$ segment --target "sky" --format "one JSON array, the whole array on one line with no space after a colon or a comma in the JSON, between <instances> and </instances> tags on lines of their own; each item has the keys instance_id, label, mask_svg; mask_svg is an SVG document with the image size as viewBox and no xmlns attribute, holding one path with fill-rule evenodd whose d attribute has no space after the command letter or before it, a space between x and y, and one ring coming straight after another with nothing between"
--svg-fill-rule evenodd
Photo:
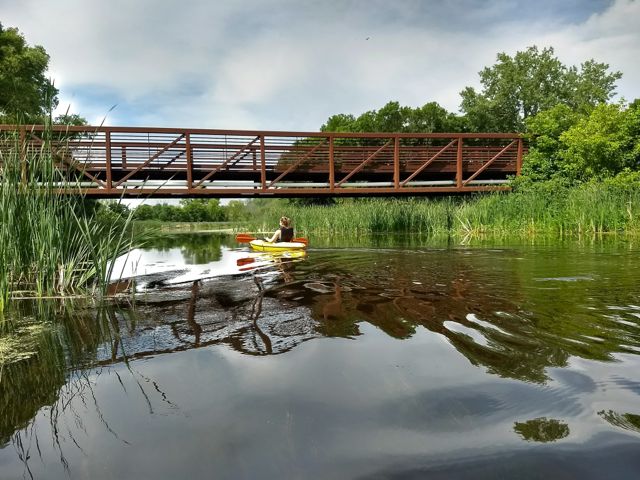
<instances>
[{"instance_id":1,"label":"sky","mask_svg":"<svg viewBox=\"0 0 640 480\"><path fill-rule=\"evenodd\" d=\"M467 86L479 87L478 71L493 64L499 51L511 55L532 45L554 47L556 55L567 65L578 65L590 57L624 73L616 91L628 101L640 96L640 0L449 0L297 0L0 0L0 22L6 27L18 27L31 45L41 44L50 55L50 74L60 91L60 110L80 114L93 124L206 128L317 131L332 113L359 113L379 108L392 99L413 108L434 100L452 112L458 112L461 90Z\"/></svg>"}]
</instances>

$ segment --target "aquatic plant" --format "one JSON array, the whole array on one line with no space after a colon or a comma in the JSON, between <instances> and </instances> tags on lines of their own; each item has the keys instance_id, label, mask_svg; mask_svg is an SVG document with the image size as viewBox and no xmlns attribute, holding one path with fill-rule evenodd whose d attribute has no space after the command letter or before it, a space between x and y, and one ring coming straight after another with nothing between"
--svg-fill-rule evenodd
<instances>
[{"instance_id":1,"label":"aquatic plant","mask_svg":"<svg viewBox=\"0 0 640 480\"><path fill-rule=\"evenodd\" d=\"M271 231L277 226L277 219L284 214L294 219L296 230L302 234L340 234L405 233L428 235L477 236L481 235L527 237L539 235L557 236L610 233L640 233L640 181L622 185L612 181L600 183L592 182L577 186L566 186L554 181L516 189L507 193L476 194L468 197L415 198L403 199L371 198L361 199L339 199L335 205L299 205L280 200L260 204L251 221L241 227L250 231Z\"/></svg>"},{"instance_id":2,"label":"aquatic plant","mask_svg":"<svg viewBox=\"0 0 640 480\"><path fill-rule=\"evenodd\" d=\"M98 215L99 204L83 195L79 175L71 175L71 168L60 168L65 159L61 158L61 149L52 147L51 131L46 131L34 142L26 142L18 132L4 131L0 139L0 258L0 313L12 296L31 296L40 297L76 294L99 294L105 292L114 259L132 249L134 239L130 232L131 215L116 218Z\"/></svg>"}]
</instances>

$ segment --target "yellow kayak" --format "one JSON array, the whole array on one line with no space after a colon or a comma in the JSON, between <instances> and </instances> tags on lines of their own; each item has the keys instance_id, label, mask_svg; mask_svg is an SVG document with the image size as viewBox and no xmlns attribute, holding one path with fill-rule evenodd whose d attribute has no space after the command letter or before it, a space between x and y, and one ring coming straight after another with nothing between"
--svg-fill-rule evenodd
<instances>
[{"instance_id":1,"label":"yellow kayak","mask_svg":"<svg viewBox=\"0 0 640 480\"><path fill-rule=\"evenodd\" d=\"M307 246L303 243L299 242L280 242L274 243L268 242L264 240L257 239L250 242L251 249L258 251L273 252L280 252L300 250L304 250Z\"/></svg>"}]
</instances>

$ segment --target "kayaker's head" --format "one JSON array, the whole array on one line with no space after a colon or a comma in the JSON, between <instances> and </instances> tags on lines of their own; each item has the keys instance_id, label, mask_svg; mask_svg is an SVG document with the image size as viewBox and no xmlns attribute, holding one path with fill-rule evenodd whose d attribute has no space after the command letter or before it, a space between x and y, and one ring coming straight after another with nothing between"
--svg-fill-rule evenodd
<instances>
[{"instance_id":1,"label":"kayaker's head","mask_svg":"<svg viewBox=\"0 0 640 480\"><path fill-rule=\"evenodd\" d=\"M291 223L289 218L285 216L284 216L280 218L280 226L287 228L290 226L290 222Z\"/></svg>"}]
</instances>

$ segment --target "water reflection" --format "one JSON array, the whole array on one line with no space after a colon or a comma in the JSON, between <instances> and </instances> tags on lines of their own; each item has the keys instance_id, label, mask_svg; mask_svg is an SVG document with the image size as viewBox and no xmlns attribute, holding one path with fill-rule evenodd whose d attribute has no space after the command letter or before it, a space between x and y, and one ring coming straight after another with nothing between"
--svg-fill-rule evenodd
<instances>
[{"instance_id":1,"label":"water reflection","mask_svg":"<svg viewBox=\"0 0 640 480\"><path fill-rule=\"evenodd\" d=\"M516 422L514 425L514 431L527 441L540 442L542 443L553 442L566 437L569 435L569 428L567 424L555 419L548 419L543 417L523 422Z\"/></svg>"},{"instance_id":2,"label":"water reflection","mask_svg":"<svg viewBox=\"0 0 640 480\"><path fill-rule=\"evenodd\" d=\"M112 426L104 415L94 390L101 375L108 371L99 366L101 358L109 358L108 363L126 357L123 347L123 338L137 328L135 321L128 322L124 331L118 323L116 311L122 313L116 306L96 307L92 305L70 301L55 301L37 302L27 301L14 304L9 317L1 323L3 344L0 385L0 449L12 444L19 461L24 467L23 476L33 477L31 469L34 461L44 461L41 450L41 442L50 442L64 470L69 471L68 453L74 449L87 456L82 445L88 434L84 425L90 416L96 417L105 430L120 443L129 444ZM138 389L131 392L133 399L140 394L152 414L158 402L173 408L177 408L154 380L144 376L127 364L128 383L134 382ZM20 342L8 346L6 340L15 335L20 335ZM46 422L35 422L36 413L45 411ZM123 390L127 390L124 381L115 373Z\"/></svg>"},{"instance_id":3,"label":"water reflection","mask_svg":"<svg viewBox=\"0 0 640 480\"><path fill-rule=\"evenodd\" d=\"M574 274L570 283L559 277L542 277L537 271L540 267L524 261L517 251L429 250L410 251L398 250L319 251L311 253L312 261L299 263L305 257L277 256L223 249L217 265L209 262L207 269L158 280L156 276L138 279L141 290L147 290L127 316L135 319L136 328L127 327L128 353L135 356L165 352L222 342L249 354L281 353L310 338L322 336L352 337L359 335L359 324L364 321L377 327L393 338L410 338L420 326L443 336L473 364L486 366L488 372L507 378L538 382L547 381L546 368L565 366L571 356L610 361L616 353L633 352L640 347L640 307L625 304L627 297L617 306L609 305L621 290L610 281L592 282L599 272L593 272L587 277ZM554 258L548 268L563 270ZM123 328L128 319L116 318Z\"/></svg>"},{"instance_id":4,"label":"water reflection","mask_svg":"<svg viewBox=\"0 0 640 480\"><path fill-rule=\"evenodd\" d=\"M221 246L226 246L230 244L230 240L228 236L202 233L200 234L182 234L167 236L161 236L153 240L148 247L161 252L167 252L176 248L180 250L184 259L185 264L190 265L204 264L221 259Z\"/></svg>"},{"instance_id":5,"label":"water reflection","mask_svg":"<svg viewBox=\"0 0 640 480\"><path fill-rule=\"evenodd\" d=\"M358 324L365 320L395 338L410 338L419 325L446 337L453 346L474 364L487 366L489 372L505 377L536 382L546 381L546 368L564 366L571 356L611 361L615 352L630 352L639 345L639 309L629 306L614 315L610 315L609 293L620 292L615 285L583 286L563 285L552 293L537 286L535 277L523 282L523 274L529 266L518 258L516 252L500 251L502 265L497 269L495 263L496 255L462 250L435 252L351 252L348 260L339 255L316 254L315 262L306 269L299 281L273 287L266 294L282 302L307 306L320 334L332 336L352 336L358 334Z\"/></svg>"},{"instance_id":6,"label":"water reflection","mask_svg":"<svg viewBox=\"0 0 640 480\"><path fill-rule=\"evenodd\" d=\"M629 431L640 433L640 415L628 413L621 414L612 410L604 411L597 412L600 416L612 425Z\"/></svg>"},{"instance_id":7,"label":"water reflection","mask_svg":"<svg viewBox=\"0 0 640 480\"><path fill-rule=\"evenodd\" d=\"M631 366L640 350L640 273L632 267L635 255L624 252L608 256L604 263L598 255L552 250L447 248L312 250L306 255L265 255L216 240L208 244L200 237L185 244L168 242L157 250L142 252L152 258L180 249L183 260L124 282L120 298L109 305L26 303L18 305L12 321L2 324L2 375L0 383L0 446L13 445L28 474L36 443L49 435L64 465L70 448L81 451L89 431L82 420L91 415L115 441L128 446L131 430L105 413L101 395L95 391L106 376L117 375L115 384L132 403L134 396L146 406L147 414L175 414L184 406L162 387L163 381L137 367L142 359L178 358L166 354L218 345L264 363L302 357L317 348L328 348L321 361L330 364L332 354L354 350L351 358L362 362L357 370L348 362L314 371L311 363L298 363L301 373L336 385L312 410L322 419L338 415L330 402L352 383L355 390L369 389L353 403L342 402L341 422L366 431L374 423L379 429L420 435L443 435L457 445L465 443L453 434L490 431L524 444L578 441L585 431L607 430L626 435L640 435L640 421L632 406L640 392L640 380ZM456 384L456 374L474 375L473 384ZM575 365L576 361L603 366L600 373ZM325 337L361 340L342 343L339 349ZM175 374L188 377L193 364ZM597 396L596 408L582 400ZM413 366L392 375L388 369ZM305 349L300 345L315 339L313 348ZM376 343L361 350L372 335ZM136 294L124 292L135 283ZM48 424L36 419L45 412ZM585 417L591 426L580 426ZM390 354L387 364L378 363Z\"/></svg>"},{"instance_id":8,"label":"water reflection","mask_svg":"<svg viewBox=\"0 0 640 480\"><path fill-rule=\"evenodd\" d=\"M359 335L362 322L368 322L395 339L408 339L421 327L442 336L474 365L483 365L490 374L538 383L548 380L548 367L564 367L572 356L597 360L613 360L616 354L640 351L640 308L621 296L620 283L635 286L635 276L629 271L607 279L608 272L593 271L594 265L581 266L590 275L542 276L547 269L563 272L557 258L526 261L516 250L387 250L311 251L308 259L304 254L273 255L223 247L218 239L206 248L203 238L187 241L219 253L203 259L208 263L186 269L162 271L137 277L135 306L129 306L127 296L117 311L107 314L118 339L108 359L98 354L99 363L220 343L249 354L282 353L313 337L353 337Z\"/></svg>"}]
</instances>

